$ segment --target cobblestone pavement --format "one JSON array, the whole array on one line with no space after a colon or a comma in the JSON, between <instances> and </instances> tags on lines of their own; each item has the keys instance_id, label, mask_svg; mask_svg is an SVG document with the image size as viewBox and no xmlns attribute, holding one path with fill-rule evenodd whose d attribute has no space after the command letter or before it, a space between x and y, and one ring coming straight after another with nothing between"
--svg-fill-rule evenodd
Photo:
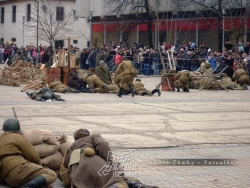
<instances>
[{"instance_id":1,"label":"cobblestone pavement","mask_svg":"<svg viewBox=\"0 0 250 188\"><path fill-rule=\"evenodd\" d=\"M11 107L15 107L20 122L24 131L34 127L51 130L57 135L64 133L71 139L73 131L81 127L89 129L91 133L101 133L115 152L132 151L137 166L136 174L141 181L148 184L158 185L162 188L175 187L250 187L249 172L249 161L250 157L249 148L250 119L249 117L250 107L249 91L205 91L191 90L190 93L163 92L161 97L156 96L148 97L137 96L133 98L129 95L120 98L112 94L61 94L62 98L66 99L66 102L38 102L30 100L25 93L20 92L20 88L0 86L0 124L8 117L13 116ZM162 162L168 159L233 159L238 159L240 164L236 166L179 166L157 165L158 159ZM152 89L160 82L159 78L141 78L147 88ZM61 187L60 182L56 182L54 187Z\"/></svg>"}]
</instances>

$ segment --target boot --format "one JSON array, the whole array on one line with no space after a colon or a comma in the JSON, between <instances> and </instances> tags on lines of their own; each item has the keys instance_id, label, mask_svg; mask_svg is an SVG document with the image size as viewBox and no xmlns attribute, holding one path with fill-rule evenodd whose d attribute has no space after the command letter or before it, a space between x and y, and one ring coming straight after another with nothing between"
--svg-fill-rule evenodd
<instances>
[{"instance_id":1,"label":"boot","mask_svg":"<svg viewBox=\"0 0 250 188\"><path fill-rule=\"evenodd\" d=\"M150 186L140 183L133 181L126 180L126 184L127 183L129 188L160 188L156 186Z\"/></svg>"},{"instance_id":2,"label":"boot","mask_svg":"<svg viewBox=\"0 0 250 188\"><path fill-rule=\"evenodd\" d=\"M27 92L26 93L31 99L31 93Z\"/></svg>"},{"instance_id":3,"label":"boot","mask_svg":"<svg viewBox=\"0 0 250 188\"><path fill-rule=\"evenodd\" d=\"M123 88L119 87L119 91L117 95L119 97L121 97L122 96Z\"/></svg>"},{"instance_id":4,"label":"boot","mask_svg":"<svg viewBox=\"0 0 250 188\"><path fill-rule=\"evenodd\" d=\"M187 92L187 88L183 88L183 91L186 92Z\"/></svg>"},{"instance_id":5,"label":"boot","mask_svg":"<svg viewBox=\"0 0 250 188\"><path fill-rule=\"evenodd\" d=\"M149 95L145 92L145 91L141 93L141 96Z\"/></svg>"},{"instance_id":6,"label":"boot","mask_svg":"<svg viewBox=\"0 0 250 188\"><path fill-rule=\"evenodd\" d=\"M186 92L189 92L189 88L186 88Z\"/></svg>"},{"instance_id":7,"label":"boot","mask_svg":"<svg viewBox=\"0 0 250 188\"><path fill-rule=\"evenodd\" d=\"M135 91L131 85L129 85L129 88L131 92L132 96L133 97L134 97L136 93L135 92Z\"/></svg>"},{"instance_id":8,"label":"boot","mask_svg":"<svg viewBox=\"0 0 250 188\"><path fill-rule=\"evenodd\" d=\"M42 187L47 185L47 182L44 176L39 176L37 177L25 184L20 187L21 188L42 188Z\"/></svg>"},{"instance_id":9,"label":"boot","mask_svg":"<svg viewBox=\"0 0 250 188\"><path fill-rule=\"evenodd\" d=\"M154 89L151 93L153 96L157 91L159 97L161 94L161 93L160 89L156 88L158 89Z\"/></svg>"},{"instance_id":10,"label":"boot","mask_svg":"<svg viewBox=\"0 0 250 188\"><path fill-rule=\"evenodd\" d=\"M231 86L228 86L227 89L233 90L235 89Z\"/></svg>"},{"instance_id":11,"label":"boot","mask_svg":"<svg viewBox=\"0 0 250 188\"><path fill-rule=\"evenodd\" d=\"M179 91L180 93L180 88L178 87L176 87L178 93Z\"/></svg>"}]
</instances>

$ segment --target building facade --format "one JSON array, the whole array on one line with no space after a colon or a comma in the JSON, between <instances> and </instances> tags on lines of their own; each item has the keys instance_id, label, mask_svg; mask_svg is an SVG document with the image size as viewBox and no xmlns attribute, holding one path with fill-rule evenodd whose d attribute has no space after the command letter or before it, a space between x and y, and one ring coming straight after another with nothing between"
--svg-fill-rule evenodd
<instances>
[{"instance_id":1,"label":"building facade","mask_svg":"<svg viewBox=\"0 0 250 188\"><path fill-rule=\"evenodd\" d=\"M38 20L42 20L42 16L41 11L48 11L49 7L43 4L42 5L42 0L0 0L0 39L6 42L15 42L19 46L36 45L38 39L38 45L50 45L48 41L41 37L42 33L41 28L39 25L38 33L38 38L37 36L36 17L37 19L37 3L39 3L39 8L40 16ZM50 19L57 19L61 17L62 19L57 22L47 22L50 23L54 23L55 26L57 23L63 22L63 17L66 12L72 12L72 18L70 26L69 26L72 30L72 32L57 35L54 42L56 47L59 45L62 47L68 47L68 38L72 39L71 40L71 45L76 46L80 48L86 48L89 40L90 34L90 26L86 19L82 18L76 18L75 13L76 5L75 0L61 0L60 7L55 7L55 17ZM30 28L31 22L36 22ZM40 24L46 24L41 22Z\"/></svg>"},{"instance_id":2,"label":"building facade","mask_svg":"<svg viewBox=\"0 0 250 188\"><path fill-rule=\"evenodd\" d=\"M193 40L197 45L204 44L215 50L219 50L223 49L224 41L231 40L235 45L238 42L246 43L250 38L249 34L250 24L250 9L248 6L250 2L249 0L245 0L241 1L241 4L234 4L234 1L221 0L222 6L221 10L218 6L214 7L212 6L220 1L219 0L205 1L200 1L206 3L203 5L188 4L189 0L148 0L150 9L149 14L146 13L146 9L141 6L147 1L141 0L133 1L139 3L137 4L128 4L132 1L127 0L122 1L120 0L77 0L79 4L77 11L80 15L88 17L91 12L92 16L92 43L99 46L103 43L107 44L111 41L119 42L120 41L124 41L128 46L132 46L134 42L142 42L146 45L148 45L149 21L150 21L153 42L154 46L158 44L158 37L161 44L164 42L182 43L186 43ZM123 8L121 2L128 2ZM148 16L148 15L152 18L142 19ZM156 14L159 16L157 21ZM137 12L134 10L139 9ZM218 40L220 43L218 46Z\"/></svg>"}]
</instances>

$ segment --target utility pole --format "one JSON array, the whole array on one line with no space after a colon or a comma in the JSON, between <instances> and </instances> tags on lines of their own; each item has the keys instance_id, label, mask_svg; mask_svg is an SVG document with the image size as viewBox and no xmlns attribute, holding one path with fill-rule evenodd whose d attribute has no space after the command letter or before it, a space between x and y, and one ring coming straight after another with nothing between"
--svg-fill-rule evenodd
<instances>
[{"instance_id":1,"label":"utility pole","mask_svg":"<svg viewBox=\"0 0 250 188\"><path fill-rule=\"evenodd\" d=\"M24 26L25 20L25 16L22 16L23 26L23 48L24 46Z\"/></svg>"}]
</instances>

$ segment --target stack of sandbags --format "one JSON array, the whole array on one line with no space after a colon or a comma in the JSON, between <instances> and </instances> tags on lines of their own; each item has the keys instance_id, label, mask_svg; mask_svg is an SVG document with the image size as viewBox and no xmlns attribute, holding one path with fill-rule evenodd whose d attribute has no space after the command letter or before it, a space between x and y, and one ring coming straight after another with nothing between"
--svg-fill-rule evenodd
<instances>
[{"instance_id":1,"label":"stack of sandbags","mask_svg":"<svg viewBox=\"0 0 250 188\"><path fill-rule=\"evenodd\" d=\"M189 85L189 88L194 89L198 89L200 85L200 83L202 79L202 75L201 73L197 71L192 71L194 72L189 72L190 74L191 79L192 77L192 81Z\"/></svg>"},{"instance_id":2,"label":"stack of sandbags","mask_svg":"<svg viewBox=\"0 0 250 188\"><path fill-rule=\"evenodd\" d=\"M62 155L65 155L67 151L67 149L75 142L72 140L68 140L66 135L63 134L63 135L58 138L57 140L59 141L60 145L59 150Z\"/></svg>"},{"instance_id":3,"label":"stack of sandbags","mask_svg":"<svg viewBox=\"0 0 250 188\"><path fill-rule=\"evenodd\" d=\"M24 135L33 146L38 153L41 160L43 166L47 167L53 170L59 170L61 163L62 165L63 156L60 152L59 150L60 146L60 142L59 141L58 142L56 137L51 131L38 129L32 129L25 131Z\"/></svg>"}]
</instances>

